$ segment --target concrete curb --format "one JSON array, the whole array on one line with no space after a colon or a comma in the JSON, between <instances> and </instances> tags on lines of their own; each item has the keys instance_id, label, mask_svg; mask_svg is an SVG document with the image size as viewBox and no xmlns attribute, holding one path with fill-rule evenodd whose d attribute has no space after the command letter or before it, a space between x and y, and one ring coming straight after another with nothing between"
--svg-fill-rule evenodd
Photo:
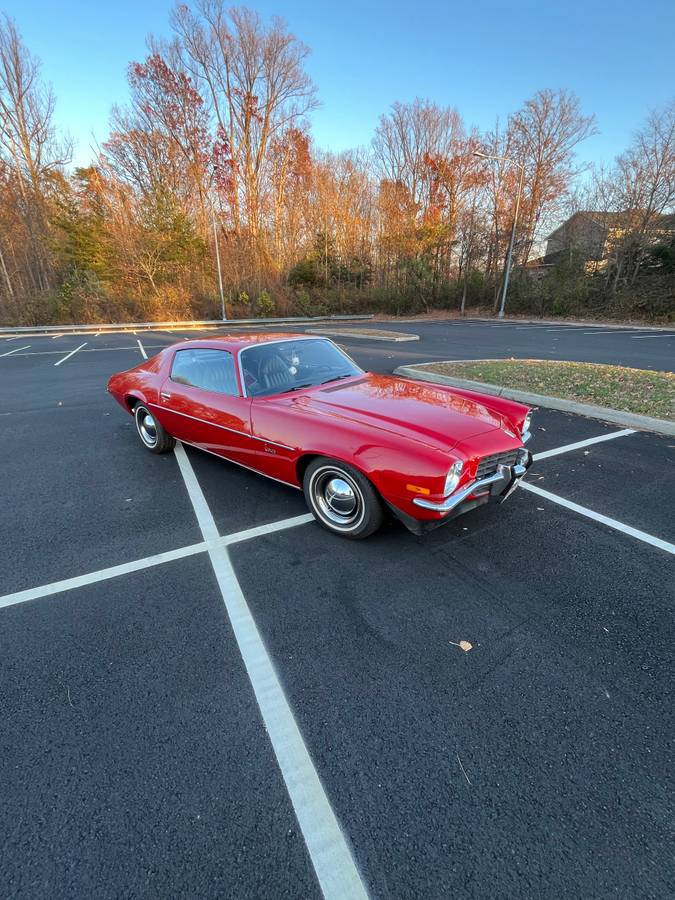
<instances>
[{"instance_id":1,"label":"concrete curb","mask_svg":"<svg viewBox=\"0 0 675 900\"><path fill-rule=\"evenodd\" d=\"M179 330L196 329L206 326L215 326L224 327L244 325L262 325L292 323L305 323L373 320L373 314L366 315L338 315L307 317L293 317L211 320L176 321L127 323L117 323L52 326L34 326L0 327L0 337L7 335L61 334L67 334L72 332L89 333L116 331L121 329L132 330L163 330L168 329Z\"/></svg>"},{"instance_id":2,"label":"concrete curb","mask_svg":"<svg viewBox=\"0 0 675 900\"><path fill-rule=\"evenodd\" d=\"M624 330L632 331L637 330L643 330L659 332L669 332L675 330L675 325L671 326L656 326L636 324L635 325L591 322L585 322L582 320L529 319L511 318L506 317L502 319L487 317L475 317L473 321L489 322L495 324L503 323L516 324L527 324L549 326L558 326L563 325L584 327L619 331ZM464 321L461 318L457 321Z\"/></svg>"},{"instance_id":3,"label":"concrete curb","mask_svg":"<svg viewBox=\"0 0 675 900\"><path fill-rule=\"evenodd\" d=\"M501 396L521 402L572 413L598 419L631 428L650 431L669 436L675 436L675 423L655 418L612 409L504 387L440 374L421 369L415 366L401 366L394 369L394 374L428 382L447 385L497 396Z\"/></svg>"},{"instance_id":4,"label":"concrete curb","mask_svg":"<svg viewBox=\"0 0 675 900\"><path fill-rule=\"evenodd\" d=\"M468 324L480 322L495 324L557 326L586 327L606 330L629 331L641 330L657 332L670 332L675 331L675 324L658 326L636 323L632 325L622 323L604 322L587 322L583 320L553 319L525 319L510 317L500 319L496 317L471 316L462 317L456 316L444 318L395 318L385 319L377 317L375 321L384 324L388 322L403 324L440 324L451 323Z\"/></svg>"},{"instance_id":5,"label":"concrete curb","mask_svg":"<svg viewBox=\"0 0 675 900\"><path fill-rule=\"evenodd\" d=\"M333 329L313 328L311 329L306 329L306 333L316 334L366 340L394 342L399 342L420 341L420 336L416 334L400 333L391 333L391 336L375 335L371 335L364 331L358 332L349 330Z\"/></svg>"}]
</instances>

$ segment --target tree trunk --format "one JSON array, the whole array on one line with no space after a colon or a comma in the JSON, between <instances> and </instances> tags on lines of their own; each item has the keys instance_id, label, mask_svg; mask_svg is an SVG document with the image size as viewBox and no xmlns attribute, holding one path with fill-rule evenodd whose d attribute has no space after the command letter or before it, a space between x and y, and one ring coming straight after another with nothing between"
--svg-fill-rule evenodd
<instances>
[{"instance_id":1,"label":"tree trunk","mask_svg":"<svg viewBox=\"0 0 675 900\"><path fill-rule=\"evenodd\" d=\"M0 264L7 288L8 296L12 297L14 296L14 292L10 278L6 267L3 253L0 247Z\"/></svg>"}]
</instances>

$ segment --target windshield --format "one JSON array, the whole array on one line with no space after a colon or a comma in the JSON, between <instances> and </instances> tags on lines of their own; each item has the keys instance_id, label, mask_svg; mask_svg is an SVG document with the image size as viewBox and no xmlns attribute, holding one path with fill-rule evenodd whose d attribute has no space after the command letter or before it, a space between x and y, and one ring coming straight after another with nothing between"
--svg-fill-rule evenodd
<instances>
[{"instance_id":1,"label":"windshield","mask_svg":"<svg viewBox=\"0 0 675 900\"><path fill-rule=\"evenodd\" d=\"M352 360L331 342L325 339L317 338L263 343L243 350L240 355L242 370L248 396L262 396L287 392L326 383L362 373Z\"/></svg>"}]
</instances>

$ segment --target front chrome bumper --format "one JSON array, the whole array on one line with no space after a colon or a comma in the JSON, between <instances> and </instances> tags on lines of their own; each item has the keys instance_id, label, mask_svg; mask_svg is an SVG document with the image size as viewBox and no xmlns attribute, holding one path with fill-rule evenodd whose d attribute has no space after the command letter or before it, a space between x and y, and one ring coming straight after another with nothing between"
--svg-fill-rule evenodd
<instances>
[{"instance_id":1,"label":"front chrome bumper","mask_svg":"<svg viewBox=\"0 0 675 900\"><path fill-rule=\"evenodd\" d=\"M470 497L488 488L491 495L505 499L510 494L527 471L532 462L532 453L522 448L519 462L512 466L499 465L496 473L487 477L475 481L440 502L436 502L417 497L412 500L413 504L421 508L431 510L445 516L454 510Z\"/></svg>"}]
</instances>

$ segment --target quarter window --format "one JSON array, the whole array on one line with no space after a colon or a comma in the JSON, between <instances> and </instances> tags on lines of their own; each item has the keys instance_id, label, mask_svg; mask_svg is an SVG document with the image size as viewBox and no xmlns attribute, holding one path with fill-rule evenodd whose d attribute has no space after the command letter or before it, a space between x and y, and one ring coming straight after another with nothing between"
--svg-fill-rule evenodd
<instances>
[{"instance_id":1,"label":"quarter window","mask_svg":"<svg viewBox=\"0 0 675 900\"><path fill-rule=\"evenodd\" d=\"M228 351L213 349L186 349L175 352L170 378L175 382L213 392L235 396L239 394L237 386L233 356Z\"/></svg>"}]
</instances>

